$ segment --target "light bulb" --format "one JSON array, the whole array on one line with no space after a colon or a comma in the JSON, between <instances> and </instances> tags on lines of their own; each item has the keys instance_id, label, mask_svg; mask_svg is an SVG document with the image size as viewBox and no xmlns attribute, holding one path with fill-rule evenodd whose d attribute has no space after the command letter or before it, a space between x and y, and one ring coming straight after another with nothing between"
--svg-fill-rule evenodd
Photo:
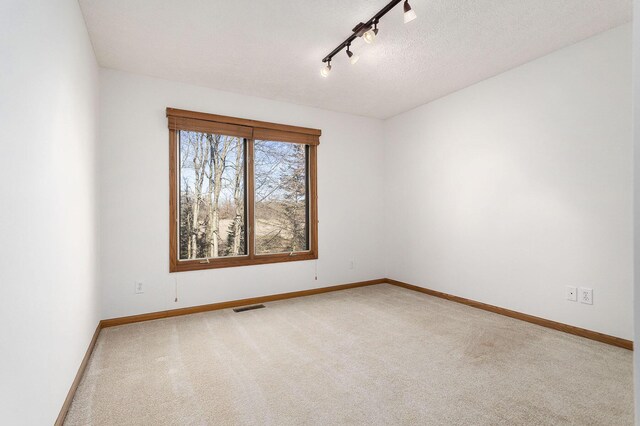
<instances>
[{"instance_id":1,"label":"light bulb","mask_svg":"<svg viewBox=\"0 0 640 426\"><path fill-rule=\"evenodd\" d=\"M411 10L407 11L409 12L405 12L404 17L404 23L407 23L412 21L417 18L415 11Z\"/></svg>"},{"instance_id":2,"label":"light bulb","mask_svg":"<svg viewBox=\"0 0 640 426\"><path fill-rule=\"evenodd\" d=\"M413 11L407 0L405 0L404 7L404 22L405 24L412 21L417 18L415 11Z\"/></svg>"},{"instance_id":3,"label":"light bulb","mask_svg":"<svg viewBox=\"0 0 640 426\"><path fill-rule=\"evenodd\" d=\"M370 44L374 42L375 40L377 31L373 29L371 29L364 33L363 38L366 43Z\"/></svg>"},{"instance_id":4,"label":"light bulb","mask_svg":"<svg viewBox=\"0 0 640 426\"><path fill-rule=\"evenodd\" d=\"M321 76L327 78L331 70L331 66L329 63L327 66L322 68L321 71Z\"/></svg>"},{"instance_id":5,"label":"light bulb","mask_svg":"<svg viewBox=\"0 0 640 426\"><path fill-rule=\"evenodd\" d=\"M354 54L348 48L346 52L350 59L350 63L353 65L354 64L359 60L359 56Z\"/></svg>"}]
</instances>

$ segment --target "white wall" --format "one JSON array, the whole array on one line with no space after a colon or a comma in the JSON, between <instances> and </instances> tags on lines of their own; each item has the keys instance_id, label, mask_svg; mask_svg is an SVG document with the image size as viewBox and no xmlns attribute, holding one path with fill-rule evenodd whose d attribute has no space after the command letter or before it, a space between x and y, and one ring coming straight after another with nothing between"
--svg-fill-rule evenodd
<instances>
[{"instance_id":1,"label":"white wall","mask_svg":"<svg viewBox=\"0 0 640 426\"><path fill-rule=\"evenodd\" d=\"M383 208L382 181L382 121L229 93L110 70L101 70L99 174L100 185L101 263L104 308L103 317L107 318L327 286L383 277L385 273L382 232L382 215L378 213ZM168 134L165 107L172 107L322 129L323 133L318 151L319 239L318 281L314 279L316 261L306 261L169 274L169 246ZM135 280L144 281L145 294L134 294ZM174 302L176 281L178 286L178 303ZM355 259L355 269L349 269L351 258Z\"/></svg>"},{"instance_id":2,"label":"white wall","mask_svg":"<svg viewBox=\"0 0 640 426\"><path fill-rule=\"evenodd\" d=\"M94 149L97 138L97 119L98 69L80 10L76 0L44 0L32 1L8 0L0 4L0 56L2 64L0 76L0 126L2 130L0 162L0 239L0 325L0 422L9 425L46 425L55 421L99 320L99 310L96 265L97 236L95 206Z\"/></svg>"},{"instance_id":3,"label":"white wall","mask_svg":"<svg viewBox=\"0 0 640 426\"><path fill-rule=\"evenodd\" d=\"M631 26L616 28L391 119L385 123L387 173L386 248L390 278L624 338L632 339L632 134L631 111ZM565 285L593 287L594 306L565 301Z\"/></svg>"}]
</instances>

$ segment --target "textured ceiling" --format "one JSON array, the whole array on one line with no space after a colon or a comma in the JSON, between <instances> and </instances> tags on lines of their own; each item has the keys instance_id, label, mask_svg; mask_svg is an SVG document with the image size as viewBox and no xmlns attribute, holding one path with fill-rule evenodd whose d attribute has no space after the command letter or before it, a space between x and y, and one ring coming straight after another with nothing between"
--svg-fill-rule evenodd
<instances>
[{"instance_id":1,"label":"textured ceiling","mask_svg":"<svg viewBox=\"0 0 640 426\"><path fill-rule=\"evenodd\" d=\"M330 78L320 78L321 59L345 38L356 24L369 18L386 4L387 0L264 0L79 0L98 59L102 66L229 91L366 116L387 118L460 89L575 42L630 21L632 12L631 0L410 0L419 18L404 25L401 4L382 19L378 39L373 46L357 39L351 49L362 57L356 65L350 65L344 51L335 58Z\"/></svg>"}]
</instances>

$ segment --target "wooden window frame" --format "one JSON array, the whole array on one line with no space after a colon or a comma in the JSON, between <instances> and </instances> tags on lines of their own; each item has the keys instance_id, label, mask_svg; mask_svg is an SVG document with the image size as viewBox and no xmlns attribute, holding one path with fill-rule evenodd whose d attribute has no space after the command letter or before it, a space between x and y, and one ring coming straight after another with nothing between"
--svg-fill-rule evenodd
<instances>
[{"instance_id":1,"label":"wooden window frame","mask_svg":"<svg viewBox=\"0 0 640 426\"><path fill-rule=\"evenodd\" d=\"M172 108L166 108L169 131L169 195L170 221L169 227L170 235L170 272L179 272L308 260L318 259L318 216L317 193L317 152L321 130L191 111ZM178 250L179 227L178 202L178 134L179 130L187 130L226 134L246 139L245 147L246 169L245 202L247 255L241 256L186 260L180 260ZM254 140L268 140L308 145L307 166L308 192L308 250L293 253L261 254L255 253Z\"/></svg>"}]
</instances>

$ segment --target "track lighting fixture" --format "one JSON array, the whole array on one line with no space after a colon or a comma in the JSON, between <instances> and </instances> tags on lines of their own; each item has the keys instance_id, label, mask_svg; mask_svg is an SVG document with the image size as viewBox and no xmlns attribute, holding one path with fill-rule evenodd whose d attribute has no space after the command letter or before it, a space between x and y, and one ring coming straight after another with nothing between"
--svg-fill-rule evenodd
<instances>
[{"instance_id":1,"label":"track lighting fixture","mask_svg":"<svg viewBox=\"0 0 640 426\"><path fill-rule=\"evenodd\" d=\"M331 65L330 61L331 60L327 61L327 65L321 69L321 76L327 78L331 70Z\"/></svg>"},{"instance_id":2,"label":"track lighting fixture","mask_svg":"<svg viewBox=\"0 0 640 426\"><path fill-rule=\"evenodd\" d=\"M327 63L326 67L322 67L321 75L326 78L331 70L331 59L344 48L350 60L351 64L355 64L358 60L359 56L350 51L350 45L356 38L361 37L366 43L370 44L374 42L379 31L377 27L380 19L403 0L393 0L366 22L361 22L352 29L352 34L323 59L323 63ZM418 17L409 4L408 0L404 0L404 22L407 23Z\"/></svg>"},{"instance_id":3,"label":"track lighting fixture","mask_svg":"<svg viewBox=\"0 0 640 426\"><path fill-rule=\"evenodd\" d=\"M403 7L404 7L404 22L405 24L412 21L417 17L416 13L412 9L408 1L409 0L405 0Z\"/></svg>"},{"instance_id":4,"label":"track lighting fixture","mask_svg":"<svg viewBox=\"0 0 640 426\"><path fill-rule=\"evenodd\" d=\"M346 52L348 57L350 58L350 62L353 66L359 59L359 56L350 51L350 47L348 44Z\"/></svg>"}]
</instances>

